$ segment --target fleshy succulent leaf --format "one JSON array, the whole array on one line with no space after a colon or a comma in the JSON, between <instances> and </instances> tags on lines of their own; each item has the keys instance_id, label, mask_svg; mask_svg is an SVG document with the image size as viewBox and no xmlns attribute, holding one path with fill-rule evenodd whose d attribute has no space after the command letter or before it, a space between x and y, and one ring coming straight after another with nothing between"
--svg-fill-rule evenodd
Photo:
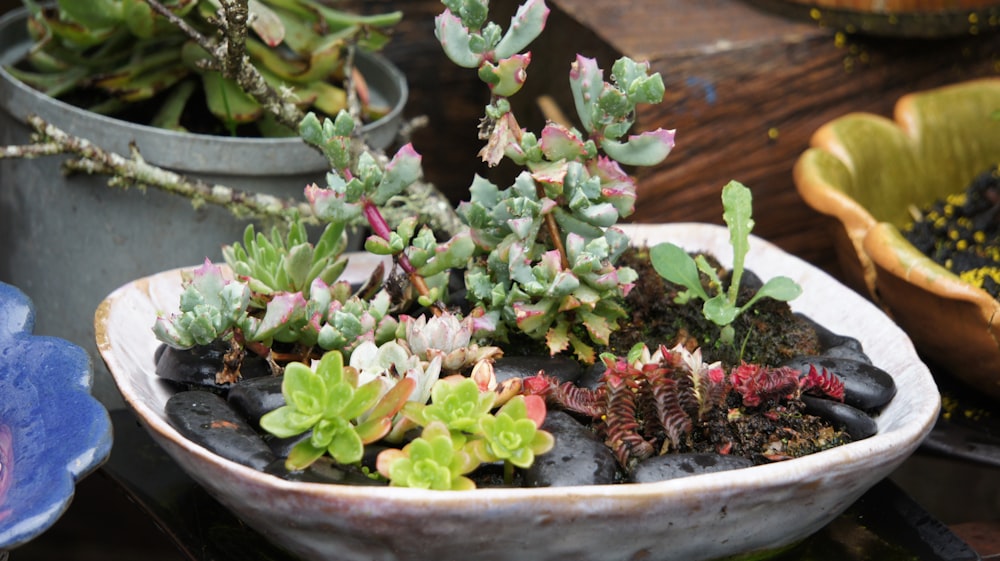
<instances>
[{"instance_id":1,"label":"fleshy succulent leaf","mask_svg":"<svg viewBox=\"0 0 1000 561\"><path fill-rule=\"evenodd\" d=\"M468 29L464 26L460 18L454 15L449 9L435 18L435 34L442 46L446 54L456 65L466 68L474 68L479 66L482 56L471 49L470 44L472 40L472 36Z\"/></svg>"},{"instance_id":2,"label":"fleshy succulent leaf","mask_svg":"<svg viewBox=\"0 0 1000 561\"><path fill-rule=\"evenodd\" d=\"M512 18L511 23L507 31L494 49L495 56L499 59L504 59L521 52L525 48L542 32L550 11L543 0L528 0L520 6Z\"/></svg>"},{"instance_id":3,"label":"fleshy succulent leaf","mask_svg":"<svg viewBox=\"0 0 1000 561\"><path fill-rule=\"evenodd\" d=\"M652 166L660 163L668 156L674 145L674 130L657 129L656 131L650 131L630 136L627 141L621 142L614 140L606 139L601 142L601 147L610 157L623 164L637 166Z\"/></svg>"}]
</instances>

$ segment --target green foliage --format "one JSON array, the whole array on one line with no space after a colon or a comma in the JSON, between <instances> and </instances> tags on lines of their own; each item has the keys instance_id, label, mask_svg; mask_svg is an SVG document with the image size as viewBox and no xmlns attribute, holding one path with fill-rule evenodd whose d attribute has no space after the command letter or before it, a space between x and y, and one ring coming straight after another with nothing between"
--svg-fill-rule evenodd
<instances>
[{"instance_id":1,"label":"green foliage","mask_svg":"<svg viewBox=\"0 0 1000 561\"><path fill-rule=\"evenodd\" d=\"M282 238L279 228L273 228L270 239L262 233L256 233L253 224L248 225L244 232L243 244L238 242L223 248L223 255L227 264L238 277L245 279L254 293L268 298L278 292L302 292L307 299L312 282L320 278L325 284L332 284L342 273L348 262L342 255L347 243L343 223L335 222L328 223L315 246L309 242L305 226L299 219L289 225L287 236Z\"/></svg>"},{"instance_id":2,"label":"green foliage","mask_svg":"<svg viewBox=\"0 0 1000 561\"><path fill-rule=\"evenodd\" d=\"M310 465L326 452L340 464L352 464L361 461L365 444L379 440L391 430L391 418L400 409L414 387L412 382L402 381L380 397L383 389L382 380L376 379L359 386L357 370L345 368L341 353L334 351L326 353L313 369L301 363L293 362L286 367L282 384L285 405L267 413L260 420L261 427L281 439L296 436L311 430L311 436L295 446L285 462L288 470L301 470Z\"/></svg>"},{"instance_id":3,"label":"green foliage","mask_svg":"<svg viewBox=\"0 0 1000 561\"><path fill-rule=\"evenodd\" d=\"M395 486L437 490L468 490L476 488L474 482L464 475L478 467L479 463L462 445L455 442L449 429L441 422L435 422L428 425L420 436L401 449L389 449L380 453L378 459L379 473L390 479L391 485Z\"/></svg>"},{"instance_id":4,"label":"green foliage","mask_svg":"<svg viewBox=\"0 0 1000 561\"><path fill-rule=\"evenodd\" d=\"M693 258L681 248L671 243L662 243L650 249L650 257L655 270L667 280L686 288L677 297L678 303L684 303L694 298L700 299L704 302L702 310L705 317L723 328L722 339L724 343L733 344L732 322L764 296L783 301L792 300L801 294L801 287L789 278L781 276L772 278L756 291L754 295L742 305L737 305L739 286L744 270L745 257L749 250L749 237L754 224L752 217L752 196L750 190L737 181L732 181L723 188L722 197L724 209L724 218L730 231L730 243L733 249L733 262L728 290L724 290L717 272L702 255ZM702 284L701 273L708 278L707 286Z\"/></svg>"},{"instance_id":5,"label":"green foliage","mask_svg":"<svg viewBox=\"0 0 1000 561\"><path fill-rule=\"evenodd\" d=\"M470 378L455 377L440 380L433 386L431 404L410 401L403 408L402 415L424 428L420 437L401 450L391 449L381 452L378 459L378 470L395 485L437 489L470 488L475 484L461 475L471 472L482 462L504 461L509 479L513 466L527 468L532 464L536 455L545 453L555 445L553 435L540 429L545 415L545 403L539 396L514 396L494 414L490 412L497 394L481 388Z\"/></svg>"},{"instance_id":6,"label":"green foliage","mask_svg":"<svg viewBox=\"0 0 1000 561\"><path fill-rule=\"evenodd\" d=\"M262 135L292 136L295 132L275 125L266 110L218 72L205 69L203 63L209 55L142 0L59 0L57 8L44 8L32 0L24 0L31 13L29 29L37 44L27 55L27 66L8 69L20 80L53 97L83 99L97 93L102 101L85 109L113 115L121 114L137 103L153 99L161 100L162 109L150 121L167 129L182 130L179 107L195 105L194 89L181 84L196 84L212 114L221 122L235 125L254 123ZM386 31L401 20L401 12L364 16L336 10L313 0L250 0L251 30L247 39L248 58L272 87L292 89L301 107L333 115L346 106L346 93L338 86L343 76L344 50L351 42L371 51L381 48L388 39ZM210 20L218 15L219 3L212 0L164 0L163 4L190 27L210 38L219 32ZM364 115L374 118L388 110L365 102Z\"/></svg>"},{"instance_id":7,"label":"green foliage","mask_svg":"<svg viewBox=\"0 0 1000 561\"><path fill-rule=\"evenodd\" d=\"M323 350L339 350L349 353L364 339L382 343L394 338L398 323L390 313L391 301L388 292L380 291L372 295L353 294L348 282L337 280L346 265L342 255L345 246L342 223L330 223L315 246L308 242L304 226L298 221L291 223L287 237L283 238L276 227L268 238L248 225L242 243L223 248L223 254L237 278L228 281L221 268L208 262L187 276L178 313L158 318L153 330L161 341L177 348L205 345L216 339L234 339L258 352L266 351L276 342L300 345L306 354L315 346Z\"/></svg>"}]
</instances>

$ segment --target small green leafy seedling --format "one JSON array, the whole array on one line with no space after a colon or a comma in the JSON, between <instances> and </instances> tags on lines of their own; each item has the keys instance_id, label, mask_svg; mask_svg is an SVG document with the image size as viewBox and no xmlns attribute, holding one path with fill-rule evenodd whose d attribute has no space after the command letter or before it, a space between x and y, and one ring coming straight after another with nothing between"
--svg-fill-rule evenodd
<instances>
[{"instance_id":1,"label":"small green leafy seedling","mask_svg":"<svg viewBox=\"0 0 1000 561\"><path fill-rule=\"evenodd\" d=\"M279 438L293 437L311 430L311 436L295 445L286 460L286 468L292 471L305 469L326 452L339 464L354 464L362 459L365 444L378 441L392 429L392 417L401 409L416 383L408 378L402 379L380 398L383 385L381 380L377 379L357 387L358 375L354 368L344 366L343 357L339 351L331 351L323 355L314 370L303 363L293 362L286 366L282 384L282 391L286 404L264 415L260 421L261 427Z\"/></svg>"},{"instance_id":2,"label":"small green leafy seedling","mask_svg":"<svg viewBox=\"0 0 1000 561\"><path fill-rule=\"evenodd\" d=\"M723 217L729 229L733 256L730 284L727 290L723 290L722 284L715 269L709 264L703 255L692 258L683 248L667 242L656 245L650 251L650 259L655 269L664 279L687 288L676 297L676 303L684 304L694 298L704 300L703 313L706 318L722 328L720 339L724 344L732 344L734 336L732 321L762 298L767 297L782 301L789 301L801 295L801 287L790 278L782 276L771 278L741 307L736 304L746 256L749 250L749 237L754 224L752 217L752 196L749 189L737 181L731 181L722 189ZM699 272L705 274L709 281L707 287L703 286Z\"/></svg>"}]
</instances>

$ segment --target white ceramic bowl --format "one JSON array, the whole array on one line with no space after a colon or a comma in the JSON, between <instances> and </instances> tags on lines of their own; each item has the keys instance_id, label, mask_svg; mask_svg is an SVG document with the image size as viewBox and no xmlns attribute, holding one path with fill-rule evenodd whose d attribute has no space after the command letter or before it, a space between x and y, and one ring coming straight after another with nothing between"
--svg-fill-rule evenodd
<instances>
[{"instance_id":1,"label":"white ceramic bowl","mask_svg":"<svg viewBox=\"0 0 1000 561\"><path fill-rule=\"evenodd\" d=\"M124 397L154 438L189 474L245 522L286 549L310 560L440 560L473 557L478 560L676 560L693 561L778 549L804 539L827 524L912 453L934 425L941 401L932 377L904 333L876 307L823 272L760 239L754 238L746 266L763 278L784 274L798 281L806 291L792 306L833 330L859 339L874 362L894 376L899 392L878 418L879 433L871 438L790 461L657 483L530 489L483 489L470 492L441 492L381 487L359 487L289 482L228 461L185 439L165 421L163 408L169 392L154 374L153 353L158 344L150 329L158 312L175 308L180 290L179 271L171 271L138 280L112 293L98 309L96 323L99 348ZM708 250L724 261L729 257L728 232L720 226L697 224L627 227L635 244L670 240L690 250Z\"/></svg>"}]
</instances>

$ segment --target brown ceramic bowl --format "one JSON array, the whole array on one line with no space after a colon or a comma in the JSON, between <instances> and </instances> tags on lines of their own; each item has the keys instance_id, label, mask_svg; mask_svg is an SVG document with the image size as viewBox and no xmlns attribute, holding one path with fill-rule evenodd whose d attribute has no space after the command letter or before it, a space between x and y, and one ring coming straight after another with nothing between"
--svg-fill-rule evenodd
<instances>
[{"instance_id":1,"label":"brown ceramic bowl","mask_svg":"<svg viewBox=\"0 0 1000 561\"><path fill-rule=\"evenodd\" d=\"M751 3L780 14L817 23L824 26L841 29L851 33L890 36L919 37L939 37L975 34L1000 29L1000 1L994 0L747 0Z\"/></svg>"},{"instance_id":2,"label":"brown ceramic bowl","mask_svg":"<svg viewBox=\"0 0 1000 561\"><path fill-rule=\"evenodd\" d=\"M974 176L1000 161L1000 79L982 79L906 95L895 106L895 121L874 114L852 113L829 122L813 133L811 146L796 163L793 176L801 197L814 209L839 221L832 235L847 283L882 305L913 340L919 352L939 369L994 397L1000 398L1000 303L984 291L968 283L932 261L904 239L900 231L909 220L908 205L923 206L967 187Z\"/></svg>"}]
</instances>

